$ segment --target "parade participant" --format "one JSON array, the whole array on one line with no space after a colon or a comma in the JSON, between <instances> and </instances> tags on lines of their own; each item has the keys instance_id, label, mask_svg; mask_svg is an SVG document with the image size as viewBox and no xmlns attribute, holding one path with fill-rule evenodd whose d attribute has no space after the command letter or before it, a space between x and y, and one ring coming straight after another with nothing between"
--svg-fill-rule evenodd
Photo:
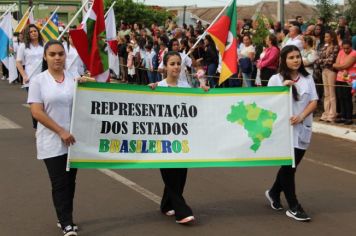
<instances>
[{"instance_id":1,"label":"parade participant","mask_svg":"<svg viewBox=\"0 0 356 236\"><path fill-rule=\"evenodd\" d=\"M184 224L191 222L195 220L193 213L191 209L187 204L183 196L184 187L186 182L187 174L187 168L165 168L160 170L163 181L165 185L160 207L162 213L168 216L172 216L175 215L176 221L177 223ZM156 86L169 87L190 87L186 80L179 80L181 70L181 66L182 60L179 52L171 51L166 53L163 59L163 63L167 73L167 77L161 81L154 84L149 84L153 90Z\"/></svg>"},{"instance_id":2,"label":"parade participant","mask_svg":"<svg viewBox=\"0 0 356 236\"><path fill-rule=\"evenodd\" d=\"M53 41L46 42L44 50L43 61L43 72L35 76L30 82L29 94L27 102L30 104L33 117L39 122L36 136L37 158L44 161L50 178L52 189L52 196L54 205L58 219L58 223L61 227L65 236L77 235L76 231L77 227L73 222L73 202L75 190L75 182L77 169L70 169L69 173L66 170L68 146L75 143L75 138L69 132L70 127L72 106L75 84L75 79L78 75L73 75L64 70L66 57L64 47L60 41Z\"/></svg>"},{"instance_id":3,"label":"parade participant","mask_svg":"<svg viewBox=\"0 0 356 236\"><path fill-rule=\"evenodd\" d=\"M188 82L187 73L187 67L192 67L192 60L190 57L183 53L179 53L182 60L181 66L181 70L180 74L179 79L180 80L187 82ZM168 50L168 51L172 51L179 52L179 49L180 45L178 40L174 38L169 41ZM164 69L164 64L165 63L161 62L158 68L158 72L161 73L163 73Z\"/></svg>"},{"instance_id":4,"label":"parade participant","mask_svg":"<svg viewBox=\"0 0 356 236\"><path fill-rule=\"evenodd\" d=\"M43 55L43 40L41 35L36 25L31 24L25 29L24 38L24 44L21 44L17 52L16 66L23 79L23 86L28 90L30 80L34 77L41 72L41 67L42 67L41 63ZM33 128L36 129L37 127L37 121L32 117Z\"/></svg>"},{"instance_id":5,"label":"parade participant","mask_svg":"<svg viewBox=\"0 0 356 236\"><path fill-rule=\"evenodd\" d=\"M24 87L29 87L29 80L41 72L41 66L40 64L42 59L43 53L43 40L41 35L36 25L31 24L25 29L24 38L24 44L21 44L17 52L17 58L16 65L18 70L22 76L23 80Z\"/></svg>"},{"instance_id":6,"label":"parade participant","mask_svg":"<svg viewBox=\"0 0 356 236\"><path fill-rule=\"evenodd\" d=\"M83 75L85 71L85 67L84 64L79 56L77 51L73 43L73 41L70 35L68 35L68 42L64 43L66 55L66 70L71 73L74 74L76 74Z\"/></svg>"},{"instance_id":7,"label":"parade participant","mask_svg":"<svg viewBox=\"0 0 356 236\"><path fill-rule=\"evenodd\" d=\"M334 121L337 123L343 123L346 125L353 125L352 116L353 108L352 99L351 88L350 86L353 80L356 80L356 51L352 49L352 44L350 40L344 40L342 43L342 49L339 53L336 62L333 66L334 69L338 70L336 81L336 94L338 102L340 106L340 116L342 116Z\"/></svg>"},{"instance_id":8,"label":"parade participant","mask_svg":"<svg viewBox=\"0 0 356 236\"><path fill-rule=\"evenodd\" d=\"M316 109L318 97L316 91L314 82L312 76L308 74L304 67L299 49L295 45L284 46L281 52L279 73L271 77L267 86L292 86L293 97L292 106L292 117L290 118L290 122L293 127L294 145L295 163L296 167L301 161L309 145L311 138L312 130L311 126L313 121L312 112ZM280 201L280 195L283 191L290 208L286 212L287 216L299 221L308 221L311 219L303 209L297 200L295 188L295 175L296 169L291 166L282 166L279 170L272 188L266 191L265 194L273 210L282 210L283 208Z\"/></svg>"}]
</instances>

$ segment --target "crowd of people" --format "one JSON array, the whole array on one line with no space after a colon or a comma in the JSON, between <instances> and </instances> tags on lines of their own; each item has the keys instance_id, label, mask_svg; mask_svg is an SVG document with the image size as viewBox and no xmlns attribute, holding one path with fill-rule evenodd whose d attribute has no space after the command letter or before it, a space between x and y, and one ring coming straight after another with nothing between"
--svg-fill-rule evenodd
<instances>
[{"instance_id":1,"label":"crowd of people","mask_svg":"<svg viewBox=\"0 0 356 236\"><path fill-rule=\"evenodd\" d=\"M217 83L221 66L221 59L213 39L204 33L205 28L199 20L196 25L179 27L169 18L164 26L153 24L148 28L138 23L131 25L121 22L118 34L118 55L120 63L120 74L111 76L122 83L150 85L153 90L156 86L175 87L199 87L205 90L222 87L285 86L291 86L293 94L291 125L293 124L295 161L297 166L302 159L311 140L312 113L317 108L318 99L323 98L323 113L320 120L352 125L353 107L350 83L356 79L356 52L351 40L352 36L344 18L340 16L337 30L331 30L320 17L316 24L304 24L302 17L297 17L295 21L282 28L278 23L271 25L267 21L265 26L269 33L264 42L264 48L260 52L253 42L257 22L245 20L238 30L239 34L238 59L238 72L222 84ZM78 226L73 223L73 201L75 189L76 168L66 173L67 147L75 143L75 137L69 133L74 80L85 73L85 67L78 56L70 36L65 37L64 42L50 41L45 44L36 25L29 25L24 32L19 34L14 49L16 54L19 77L18 81L28 88L28 102L31 106L34 128L36 128L37 155L38 159L44 160L51 181L53 201L58 219L58 224L62 229L65 236L77 235ZM161 206L162 213L168 216L174 215L177 223L185 224L195 220L192 209L188 206L183 197L184 186L187 178L187 169L161 169L162 178L165 186ZM280 168L273 186L265 194L273 210L283 210L279 195L284 192L289 206L286 215L298 221L310 221L310 217L303 209L297 199L295 189L295 168L289 166Z\"/></svg>"}]
</instances>

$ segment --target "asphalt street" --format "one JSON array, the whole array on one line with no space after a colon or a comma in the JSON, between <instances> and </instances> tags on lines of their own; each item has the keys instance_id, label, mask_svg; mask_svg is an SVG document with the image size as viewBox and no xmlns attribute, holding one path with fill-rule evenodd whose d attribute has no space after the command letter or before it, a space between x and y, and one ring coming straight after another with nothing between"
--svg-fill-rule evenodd
<instances>
[{"instance_id":1,"label":"asphalt street","mask_svg":"<svg viewBox=\"0 0 356 236\"><path fill-rule=\"evenodd\" d=\"M271 209L264 196L264 191L272 185L278 167L223 168L189 169L185 197L198 220L191 226L182 226L175 223L174 218L165 216L159 212L158 202L163 190L163 184L158 169L140 170L123 170L101 171L95 169L78 171L75 204L75 221L80 227L79 235L92 236L133 236L140 235L151 236L205 235L203 236L248 235L355 235L356 229L356 143L319 134L314 134L311 146L297 171L297 195L303 207L312 218L312 222L306 223L297 222L285 216L285 211L276 212ZM0 81L0 199L0 236L63 235L56 226L56 217L52 203L49 179L43 162L36 160L35 139L28 107L24 106L27 93L17 85L10 85L5 81ZM288 206L282 196L284 207Z\"/></svg>"}]
</instances>

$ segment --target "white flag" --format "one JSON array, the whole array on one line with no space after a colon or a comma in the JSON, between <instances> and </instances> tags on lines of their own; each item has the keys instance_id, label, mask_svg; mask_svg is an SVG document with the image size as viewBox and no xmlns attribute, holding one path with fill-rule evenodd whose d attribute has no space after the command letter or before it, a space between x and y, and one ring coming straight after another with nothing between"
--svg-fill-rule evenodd
<instances>
[{"instance_id":1,"label":"white flag","mask_svg":"<svg viewBox=\"0 0 356 236\"><path fill-rule=\"evenodd\" d=\"M12 82L17 79L18 75L16 67L16 61L14 56L13 39L12 18L11 11L4 16L4 17L0 24L0 59L5 66L9 71L9 83L13 83Z\"/></svg>"},{"instance_id":2,"label":"white flag","mask_svg":"<svg viewBox=\"0 0 356 236\"><path fill-rule=\"evenodd\" d=\"M106 30L106 35L108 46L109 63L109 67L118 77L120 71L119 66L118 49L117 45L118 43L116 37L116 25L114 11L112 7L109 11L105 20Z\"/></svg>"}]
</instances>

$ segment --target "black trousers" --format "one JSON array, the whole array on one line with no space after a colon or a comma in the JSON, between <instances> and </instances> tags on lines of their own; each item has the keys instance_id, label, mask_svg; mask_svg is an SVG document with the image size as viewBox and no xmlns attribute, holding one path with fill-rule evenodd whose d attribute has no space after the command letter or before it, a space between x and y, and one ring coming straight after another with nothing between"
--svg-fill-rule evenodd
<instances>
[{"instance_id":1,"label":"black trousers","mask_svg":"<svg viewBox=\"0 0 356 236\"><path fill-rule=\"evenodd\" d=\"M164 213L170 210L175 210L175 214L176 220L180 220L186 217L193 215L191 208L187 205L183 196L184 187L186 182L187 174L187 168L166 168L164 169L160 169L161 175L165 186L160 208L163 213Z\"/></svg>"},{"instance_id":2,"label":"black trousers","mask_svg":"<svg viewBox=\"0 0 356 236\"><path fill-rule=\"evenodd\" d=\"M296 196L295 189L295 176L296 168L292 168L292 166L281 166L281 167L278 172L277 175L276 179L271 189L270 190L270 194L276 198L277 199L279 199L280 193L283 191L290 208L293 208L299 204ZM305 153L305 150L294 148L296 167L300 163Z\"/></svg>"},{"instance_id":3,"label":"black trousers","mask_svg":"<svg viewBox=\"0 0 356 236\"><path fill-rule=\"evenodd\" d=\"M352 100L351 87L346 82L342 82L336 81L336 85L341 85L341 87L336 86L336 96L339 106L340 110L341 118L349 120L353 119L352 118L353 107Z\"/></svg>"},{"instance_id":4,"label":"black trousers","mask_svg":"<svg viewBox=\"0 0 356 236\"><path fill-rule=\"evenodd\" d=\"M44 160L50 178L52 189L52 197L58 220L61 223L62 227L73 224L73 215L72 217L73 209L73 202L75 190L75 184L77 169L70 169L69 173L66 170L67 154L47 159Z\"/></svg>"},{"instance_id":5,"label":"black trousers","mask_svg":"<svg viewBox=\"0 0 356 236\"><path fill-rule=\"evenodd\" d=\"M260 76L261 78L261 82L262 86L267 86L268 84L269 79L275 74L277 73L277 70L268 68L263 68L262 67Z\"/></svg>"}]
</instances>

